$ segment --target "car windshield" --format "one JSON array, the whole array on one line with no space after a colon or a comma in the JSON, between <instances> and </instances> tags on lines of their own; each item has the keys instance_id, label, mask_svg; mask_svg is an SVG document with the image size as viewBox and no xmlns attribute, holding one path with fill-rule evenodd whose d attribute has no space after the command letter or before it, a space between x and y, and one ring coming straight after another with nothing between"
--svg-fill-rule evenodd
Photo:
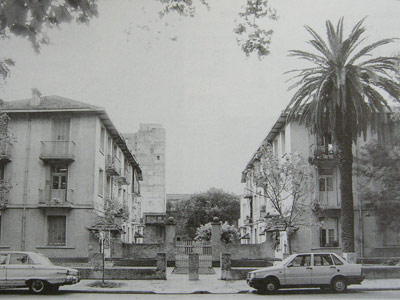
<instances>
[{"instance_id":1,"label":"car windshield","mask_svg":"<svg viewBox=\"0 0 400 300\"><path fill-rule=\"evenodd\" d=\"M276 264L278 266L282 266L286 264L298 254L293 254L289 256L288 257L281 261Z\"/></svg>"},{"instance_id":2,"label":"car windshield","mask_svg":"<svg viewBox=\"0 0 400 300\"><path fill-rule=\"evenodd\" d=\"M31 255L31 256L35 264L48 265L53 265L53 264L48 258L43 255L38 253L35 253Z\"/></svg>"}]
</instances>

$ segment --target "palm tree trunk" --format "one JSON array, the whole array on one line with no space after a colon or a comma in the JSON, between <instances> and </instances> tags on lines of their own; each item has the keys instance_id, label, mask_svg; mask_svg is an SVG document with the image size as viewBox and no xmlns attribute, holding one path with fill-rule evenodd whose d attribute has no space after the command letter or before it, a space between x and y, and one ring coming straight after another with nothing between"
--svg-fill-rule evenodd
<instances>
[{"instance_id":1,"label":"palm tree trunk","mask_svg":"<svg viewBox=\"0 0 400 300\"><path fill-rule=\"evenodd\" d=\"M353 168L352 139L352 129L350 123L345 120L341 120L347 124L343 127L342 122L337 122L336 133L337 153L340 178L341 209L341 228L342 250L344 253L355 252L354 237L354 215L353 192Z\"/></svg>"}]
</instances>

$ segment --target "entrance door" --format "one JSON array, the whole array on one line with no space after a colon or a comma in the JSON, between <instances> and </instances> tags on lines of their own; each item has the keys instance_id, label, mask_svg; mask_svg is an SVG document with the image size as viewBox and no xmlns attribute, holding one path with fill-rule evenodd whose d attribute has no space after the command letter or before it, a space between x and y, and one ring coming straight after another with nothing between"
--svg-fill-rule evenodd
<instances>
[{"instance_id":1,"label":"entrance door","mask_svg":"<svg viewBox=\"0 0 400 300\"><path fill-rule=\"evenodd\" d=\"M306 255L298 255L286 266L284 271L285 273L285 285L304 285L311 284L312 274L311 257L310 253Z\"/></svg>"},{"instance_id":2,"label":"entrance door","mask_svg":"<svg viewBox=\"0 0 400 300\"><path fill-rule=\"evenodd\" d=\"M329 207L337 207L338 203L337 204L337 199L335 191L335 184L333 174L333 169L320 169L319 172L319 199L321 204L326 205Z\"/></svg>"},{"instance_id":3,"label":"entrance door","mask_svg":"<svg viewBox=\"0 0 400 300\"><path fill-rule=\"evenodd\" d=\"M69 153L69 145L70 123L70 119L62 118L58 119L53 119L52 128L52 145L53 155L65 155Z\"/></svg>"}]
</instances>

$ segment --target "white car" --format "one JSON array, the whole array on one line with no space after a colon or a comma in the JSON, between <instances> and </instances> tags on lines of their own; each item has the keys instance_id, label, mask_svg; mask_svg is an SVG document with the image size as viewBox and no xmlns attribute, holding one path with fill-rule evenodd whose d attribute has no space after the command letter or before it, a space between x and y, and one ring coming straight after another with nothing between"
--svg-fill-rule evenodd
<instances>
[{"instance_id":1,"label":"white car","mask_svg":"<svg viewBox=\"0 0 400 300\"><path fill-rule=\"evenodd\" d=\"M16 251L0 251L0 288L17 288L28 287L31 292L36 293L57 292L60 285L67 285L77 283L80 279L78 275L78 271L74 269L53 265L49 259L40 253Z\"/></svg>"},{"instance_id":2,"label":"white car","mask_svg":"<svg viewBox=\"0 0 400 300\"><path fill-rule=\"evenodd\" d=\"M247 284L261 292L273 292L281 288L308 287L319 287L322 289L331 289L336 292L344 292L349 284L360 284L363 280L362 270L361 265L348 263L346 260L334 253L302 253L300 254L293 254L275 266L265 268L250 272L248 273Z\"/></svg>"}]
</instances>

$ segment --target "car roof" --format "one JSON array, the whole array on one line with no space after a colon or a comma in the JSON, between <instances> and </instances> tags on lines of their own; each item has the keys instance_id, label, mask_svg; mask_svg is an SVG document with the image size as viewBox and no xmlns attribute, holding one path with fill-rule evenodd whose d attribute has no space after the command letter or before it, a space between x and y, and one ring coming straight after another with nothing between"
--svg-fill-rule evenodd
<instances>
[{"instance_id":1,"label":"car roof","mask_svg":"<svg viewBox=\"0 0 400 300\"><path fill-rule=\"evenodd\" d=\"M28 251L9 251L5 250L7 251L2 250L1 252L0 250L0 254L11 254L15 253L30 254L38 254L40 253Z\"/></svg>"}]
</instances>

